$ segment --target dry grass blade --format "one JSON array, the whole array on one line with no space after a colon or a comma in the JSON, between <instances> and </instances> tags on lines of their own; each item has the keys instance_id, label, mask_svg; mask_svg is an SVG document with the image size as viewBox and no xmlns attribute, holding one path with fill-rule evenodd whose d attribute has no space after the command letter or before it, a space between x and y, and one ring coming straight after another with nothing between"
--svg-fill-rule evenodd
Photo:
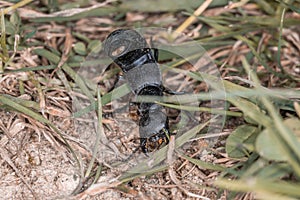
<instances>
[{"instance_id":1,"label":"dry grass blade","mask_svg":"<svg viewBox=\"0 0 300 200\"><path fill-rule=\"evenodd\" d=\"M1 74L8 74L12 73L25 72L29 72L33 71L32 72L36 71L47 70L55 69L58 66L54 65L48 65L44 66L40 66L34 67L22 68L14 70L5 70L4 72L0 73Z\"/></svg>"},{"instance_id":2,"label":"dry grass blade","mask_svg":"<svg viewBox=\"0 0 300 200\"><path fill-rule=\"evenodd\" d=\"M294 102L294 106L298 116L300 119L300 106L298 102Z\"/></svg>"},{"instance_id":3,"label":"dry grass blade","mask_svg":"<svg viewBox=\"0 0 300 200\"><path fill-rule=\"evenodd\" d=\"M34 0L24 0L19 2L15 4L14 4L11 6L3 10L3 13L6 14L10 12L26 5L32 2Z\"/></svg>"},{"instance_id":4,"label":"dry grass blade","mask_svg":"<svg viewBox=\"0 0 300 200\"><path fill-rule=\"evenodd\" d=\"M73 43L73 41L71 33L71 29L69 28L67 28L66 31L66 35L65 39L64 48L61 58L58 64L56 69L51 73L50 77L53 77L53 74L63 66L69 57L69 55L71 51Z\"/></svg>"},{"instance_id":5,"label":"dry grass blade","mask_svg":"<svg viewBox=\"0 0 300 200\"><path fill-rule=\"evenodd\" d=\"M196 17L197 16L201 15L202 12L205 11L206 8L211 4L213 0L207 0L203 2L193 14L192 16L191 16L182 23L175 31L173 35L173 36L175 39L177 35L181 33L190 25L195 21Z\"/></svg>"},{"instance_id":6,"label":"dry grass blade","mask_svg":"<svg viewBox=\"0 0 300 200\"><path fill-rule=\"evenodd\" d=\"M66 64L63 64L62 68L76 83L80 88L82 91L90 100L92 108L95 109L95 102L94 97L91 92L86 85L85 81L70 67ZM60 57L51 52L43 49L36 49L35 52L38 55L40 55L46 58L50 61L58 65L60 61Z\"/></svg>"},{"instance_id":7,"label":"dry grass blade","mask_svg":"<svg viewBox=\"0 0 300 200\"><path fill-rule=\"evenodd\" d=\"M175 136L173 135L171 136L170 137L170 141L168 145L167 157L167 161L166 161L168 165L168 172L170 176L170 178L178 188L180 188L187 196L192 197L199 199L209 200L210 199L203 196L198 195L188 191L188 190L183 187L180 180L176 177L176 173L174 169L174 162L175 144Z\"/></svg>"},{"instance_id":8,"label":"dry grass blade","mask_svg":"<svg viewBox=\"0 0 300 200\"><path fill-rule=\"evenodd\" d=\"M108 182L102 183L98 183L93 185L89 188L83 192L75 196L75 199L79 199L81 200L86 198L90 196L94 196L116 187L120 185L122 183L120 182L116 181L112 183Z\"/></svg>"},{"instance_id":9,"label":"dry grass blade","mask_svg":"<svg viewBox=\"0 0 300 200\"><path fill-rule=\"evenodd\" d=\"M76 154L73 149L65 138L57 128L48 120L41 115L19 104L11 100L0 94L0 102L4 105L8 106L12 109L24 114L38 121L46 124L50 127L60 136L62 140L71 152L78 165L79 169L80 167L80 165Z\"/></svg>"},{"instance_id":10,"label":"dry grass blade","mask_svg":"<svg viewBox=\"0 0 300 200\"><path fill-rule=\"evenodd\" d=\"M40 22L59 21L68 21L74 19L79 19L83 17L85 17L91 13L95 13L96 12L99 16L99 13L108 14L111 10L108 8L104 8L106 5L112 2L114 2L117 0L108 0L102 3L98 3L92 6L85 8L73 8L60 11L54 13L48 14L41 13L34 10L22 9L20 11L20 15L25 18L29 19L36 22Z\"/></svg>"},{"instance_id":11,"label":"dry grass blade","mask_svg":"<svg viewBox=\"0 0 300 200\"><path fill-rule=\"evenodd\" d=\"M6 150L1 147L0 148L0 155L4 161L5 160L8 164L8 165L12 167L13 169L23 182L28 188L32 194L35 199L37 199L36 195L35 195L34 191L31 187L30 185L26 180L24 176L20 170L15 166L13 162L9 157L6 151Z\"/></svg>"}]
</instances>

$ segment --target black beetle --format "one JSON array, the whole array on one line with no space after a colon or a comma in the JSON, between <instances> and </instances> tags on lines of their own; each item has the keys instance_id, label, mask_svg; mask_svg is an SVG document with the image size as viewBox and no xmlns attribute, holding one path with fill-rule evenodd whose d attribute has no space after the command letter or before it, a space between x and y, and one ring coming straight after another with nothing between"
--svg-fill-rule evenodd
<instances>
[{"instance_id":1,"label":"black beetle","mask_svg":"<svg viewBox=\"0 0 300 200\"><path fill-rule=\"evenodd\" d=\"M127 81L132 91L136 95L144 95L163 96L163 92L167 91L163 88L161 74L157 61L158 55L158 49L150 49L145 39L137 31L126 29L118 29L109 34L104 44L104 51L122 70ZM138 104L139 125L140 141L140 146L145 155L151 149L158 148L163 143L169 143L169 126L168 117L166 116L164 107L154 103L142 102Z\"/></svg>"}]
</instances>

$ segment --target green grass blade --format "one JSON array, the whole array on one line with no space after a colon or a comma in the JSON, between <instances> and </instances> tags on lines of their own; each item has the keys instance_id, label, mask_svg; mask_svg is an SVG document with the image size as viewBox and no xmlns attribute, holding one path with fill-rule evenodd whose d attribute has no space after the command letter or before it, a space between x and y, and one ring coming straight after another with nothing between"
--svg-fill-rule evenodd
<instances>
[{"instance_id":1,"label":"green grass blade","mask_svg":"<svg viewBox=\"0 0 300 200\"><path fill-rule=\"evenodd\" d=\"M284 151L290 163L293 167L300 178L300 143L297 138L295 134L287 127L283 124L283 121L280 116L278 112L275 108L268 97L261 97L261 101L265 106L270 114L272 118L272 122L269 126L265 126L272 130L274 130L272 132L274 136L277 140L282 151L283 150ZM260 86L259 80L257 76L254 72L250 70L250 67L246 60L247 59L243 59L243 65L254 81L255 82L255 86L259 91L261 88L261 84Z\"/></svg>"},{"instance_id":2,"label":"green grass blade","mask_svg":"<svg viewBox=\"0 0 300 200\"><path fill-rule=\"evenodd\" d=\"M239 117L243 116L243 114L239 112L236 112L224 110L210 108L204 107L186 106L182 105L166 104L168 103L154 102L156 103L166 107L172 108L180 110L193 111L208 112L213 114L217 114L231 116Z\"/></svg>"},{"instance_id":3,"label":"green grass blade","mask_svg":"<svg viewBox=\"0 0 300 200\"><path fill-rule=\"evenodd\" d=\"M220 179L216 180L214 184L219 187L225 188L230 190L239 191L243 191L245 192L252 191L260 193L260 192L264 193L265 192L274 194L285 195L288 197L300 198L300 185L296 183L292 183L281 181L271 181L263 179L249 178L247 179L234 181L230 180Z\"/></svg>"},{"instance_id":4,"label":"green grass blade","mask_svg":"<svg viewBox=\"0 0 300 200\"><path fill-rule=\"evenodd\" d=\"M105 133L103 133L102 118L102 106L101 100L100 89L98 89L97 92L98 107L97 114L98 112L98 124L97 122L98 127L96 133L96 139L94 145L93 151L92 154L92 158L88 166L85 176L85 178L89 177L95 162L96 157L98 150L99 145L101 136Z\"/></svg>"},{"instance_id":5,"label":"green grass blade","mask_svg":"<svg viewBox=\"0 0 300 200\"><path fill-rule=\"evenodd\" d=\"M126 182L140 176L146 175L144 174L153 168L158 166L156 165L160 165L162 161L166 158L167 154L167 146L165 146L153 154L150 159L152 163L150 167L149 164L149 159L147 159L131 169L124 174L119 178L119 181L124 182ZM185 133L181 136L177 138L176 139L175 148L178 148L194 137L199 131L209 124L209 121L206 122L195 127ZM165 165L161 165L163 170L165 168L166 163Z\"/></svg>"}]
</instances>

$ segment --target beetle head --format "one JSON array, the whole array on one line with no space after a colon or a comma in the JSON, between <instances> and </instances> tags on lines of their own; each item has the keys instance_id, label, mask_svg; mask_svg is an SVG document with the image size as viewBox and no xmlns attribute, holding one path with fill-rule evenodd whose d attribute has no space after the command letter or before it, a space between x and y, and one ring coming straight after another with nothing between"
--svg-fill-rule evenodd
<instances>
[{"instance_id":1,"label":"beetle head","mask_svg":"<svg viewBox=\"0 0 300 200\"><path fill-rule=\"evenodd\" d=\"M132 64L137 58L141 57L144 53L144 49L149 47L148 46L146 42L146 41L138 32L134 30L122 29L120 29L113 31L107 38L104 44L104 50L107 55L111 58L113 59L113 61L121 67L123 71L125 70L126 72L126 67Z\"/></svg>"}]
</instances>

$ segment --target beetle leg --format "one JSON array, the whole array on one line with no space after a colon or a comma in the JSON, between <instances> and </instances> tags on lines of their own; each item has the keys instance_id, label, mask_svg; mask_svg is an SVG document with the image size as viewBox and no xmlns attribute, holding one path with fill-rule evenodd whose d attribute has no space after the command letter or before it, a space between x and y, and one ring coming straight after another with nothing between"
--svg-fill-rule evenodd
<instances>
[{"instance_id":1,"label":"beetle leg","mask_svg":"<svg viewBox=\"0 0 300 200\"><path fill-rule=\"evenodd\" d=\"M136 108L137 104L137 103L130 101L129 104L129 116L133 121L137 122L138 120L139 112L138 114L138 109Z\"/></svg>"},{"instance_id":2,"label":"beetle leg","mask_svg":"<svg viewBox=\"0 0 300 200\"><path fill-rule=\"evenodd\" d=\"M154 58L157 63L158 61L158 56L159 52L157 48L152 48L154 52Z\"/></svg>"},{"instance_id":3,"label":"beetle leg","mask_svg":"<svg viewBox=\"0 0 300 200\"><path fill-rule=\"evenodd\" d=\"M141 138L140 141L140 146L142 150L143 153L148 157L149 157L148 154L148 149L147 148L148 144L147 146L148 141L149 140L145 138Z\"/></svg>"},{"instance_id":4,"label":"beetle leg","mask_svg":"<svg viewBox=\"0 0 300 200\"><path fill-rule=\"evenodd\" d=\"M186 92L177 92L170 89L164 87L163 90L164 92L170 95L181 95L185 93Z\"/></svg>"},{"instance_id":5,"label":"beetle leg","mask_svg":"<svg viewBox=\"0 0 300 200\"><path fill-rule=\"evenodd\" d=\"M102 117L107 119L108 118L113 118L113 112L103 112L102 115Z\"/></svg>"},{"instance_id":6,"label":"beetle leg","mask_svg":"<svg viewBox=\"0 0 300 200\"><path fill-rule=\"evenodd\" d=\"M113 85L107 92L111 92L112 91L115 89L116 85L120 80L124 80L124 79L123 75L117 75L116 79L114 80Z\"/></svg>"},{"instance_id":7,"label":"beetle leg","mask_svg":"<svg viewBox=\"0 0 300 200\"><path fill-rule=\"evenodd\" d=\"M153 48L154 46L153 38L151 36L150 41L150 47L153 51L154 58L157 63L158 61L158 55L159 53L157 48Z\"/></svg>"}]
</instances>

